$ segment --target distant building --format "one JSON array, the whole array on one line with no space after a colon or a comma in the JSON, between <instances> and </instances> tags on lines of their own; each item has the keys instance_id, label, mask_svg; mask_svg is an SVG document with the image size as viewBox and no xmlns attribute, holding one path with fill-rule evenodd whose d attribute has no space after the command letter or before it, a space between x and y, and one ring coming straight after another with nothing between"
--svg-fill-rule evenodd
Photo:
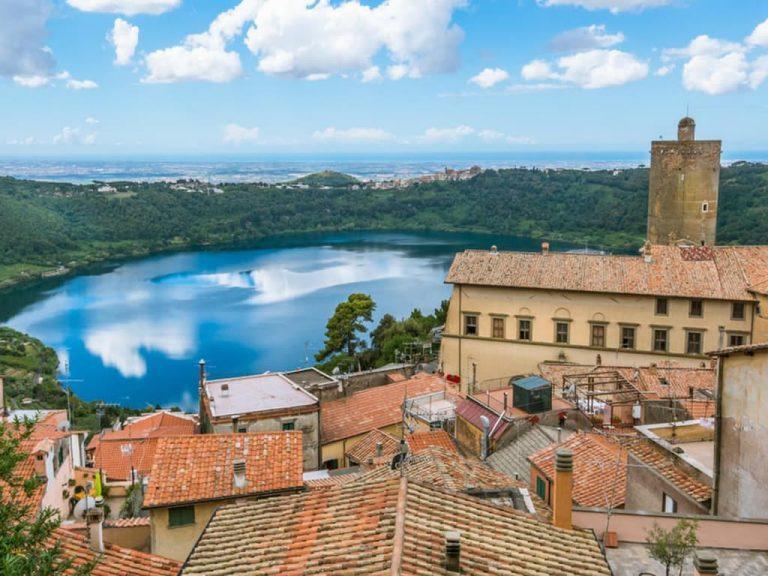
<instances>
[{"instance_id":1,"label":"distant building","mask_svg":"<svg viewBox=\"0 0 768 576\"><path fill-rule=\"evenodd\" d=\"M717 386L718 410L715 433L713 513L721 516L756 519L768 519L768 413L768 343L725 349L714 353L720 360L720 372Z\"/></svg>"},{"instance_id":2,"label":"distant building","mask_svg":"<svg viewBox=\"0 0 768 576\"><path fill-rule=\"evenodd\" d=\"M194 435L161 438L158 443L149 482L144 498L144 506L150 512L152 553L178 560L186 558L214 512L221 505L235 500L267 497L303 489L301 432L287 432Z\"/></svg>"},{"instance_id":3,"label":"distant building","mask_svg":"<svg viewBox=\"0 0 768 576\"><path fill-rule=\"evenodd\" d=\"M206 380L201 369L200 398L200 415L201 429L206 433L223 434L234 433L286 431L297 430L302 431L304 470L314 470L319 467L320 425L320 401L297 382L304 382L311 386L322 386L326 384L320 371L309 370L286 373L272 373L214 380Z\"/></svg>"},{"instance_id":4,"label":"distant building","mask_svg":"<svg viewBox=\"0 0 768 576\"><path fill-rule=\"evenodd\" d=\"M703 141L695 139L695 121L687 116L678 123L678 140L652 141L649 189L648 226L648 240L653 244L666 244L680 240L696 245L715 245L719 189L721 140Z\"/></svg>"}]
</instances>

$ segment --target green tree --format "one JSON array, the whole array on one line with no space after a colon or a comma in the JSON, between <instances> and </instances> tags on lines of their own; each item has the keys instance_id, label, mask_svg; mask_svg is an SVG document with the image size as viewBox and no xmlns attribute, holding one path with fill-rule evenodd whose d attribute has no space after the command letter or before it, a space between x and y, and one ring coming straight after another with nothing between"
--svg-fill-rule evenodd
<instances>
[{"instance_id":1,"label":"green tree","mask_svg":"<svg viewBox=\"0 0 768 576\"><path fill-rule=\"evenodd\" d=\"M682 574L685 561L694 551L698 542L697 533L697 521L682 519L670 530L665 530L655 523L648 533L646 540L651 557L660 562L666 568L666 576L670 576L672 568L678 568L678 575Z\"/></svg>"},{"instance_id":2,"label":"green tree","mask_svg":"<svg viewBox=\"0 0 768 576\"><path fill-rule=\"evenodd\" d=\"M16 473L18 465L30 456L22 448L22 444L30 438L34 423L28 420L24 422L0 422L0 527L0 574L7 576L57 576L61 575L82 576L90 574L95 562L74 569L72 559L63 554L60 543L55 538L54 532L60 524L58 512L50 507L36 513L23 497L31 495L39 486L39 482L35 477L23 478Z\"/></svg>"},{"instance_id":3,"label":"green tree","mask_svg":"<svg viewBox=\"0 0 768 576\"><path fill-rule=\"evenodd\" d=\"M354 357L361 343L359 335L368 332L364 322L372 322L372 315L375 308L375 304L370 295L355 293L350 295L346 301L339 304L326 326L324 348L316 354L316 360L323 361L333 354L344 353L350 357Z\"/></svg>"}]
</instances>

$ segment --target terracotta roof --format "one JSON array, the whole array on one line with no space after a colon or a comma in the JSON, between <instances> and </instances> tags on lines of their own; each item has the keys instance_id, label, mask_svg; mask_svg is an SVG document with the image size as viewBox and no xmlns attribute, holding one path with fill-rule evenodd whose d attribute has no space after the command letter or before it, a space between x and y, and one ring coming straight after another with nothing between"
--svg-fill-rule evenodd
<instances>
[{"instance_id":1,"label":"terracotta roof","mask_svg":"<svg viewBox=\"0 0 768 576\"><path fill-rule=\"evenodd\" d=\"M564 253L498 252L468 250L457 254L446 278L447 283L536 289L681 297L751 301L756 297L749 291L760 289L768 273L768 246L726 246L711 248L711 258L704 258L697 252L694 259L690 248L654 244L651 248L651 262L646 262L642 255L632 256Z\"/></svg>"},{"instance_id":2,"label":"terracotta roof","mask_svg":"<svg viewBox=\"0 0 768 576\"><path fill-rule=\"evenodd\" d=\"M182 436L159 439L144 502L144 507L156 507L179 503L223 499L232 497L287 490L302 487L302 436L300 431L285 432L228 434ZM234 481L234 463L238 460L245 460L245 481L244 487L236 487Z\"/></svg>"},{"instance_id":3,"label":"terracotta roof","mask_svg":"<svg viewBox=\"0 0 768 576\"><path fill-rule=\"evenodd\" d=\"M389 434L380 430L376 429L367 434L349 450L346 454L350 461L360 464L370 464L375 461L390 462L395 454L400 453L400 440ZM382 444L382 453L377 456L376 452L378 443Z\"/></svg>"},{"instance_id":4,"label":"terracotta roof","mask_svg":"<svg viewBox=\"0 0 768 576\"><path fill-rule=\"evenodd\" d=\"M322 404L321 413L321 440L323 444L363 434L375 429L384 428L402 421L402 405L405 394L409 398L442 390L451 385L437 375L420 373L408 380L367 389L339 399Z\"/></svg>"},{"instance_id":5,"label":"terracotta roof","mask_svg":"<svg viewBox=\"0 0 768 576\"><path fill-rule=\"evenodd\" d=\"M645 439L628 444L628 448L632 455L648 466L655 470L682 491L698 502L704 502L712 498L712 488L689 474L677 463L675 457L667 453L664 449Z\"/></svg>"},{"instance_id":6,"label":"terracotta roof","mask_svg":"<svg viewBox=\"0 0 768 576\"><path fill-rule=\"evenodd\" d=\"M438 447L458 453L456 446L448 433L443 430L436 430L434 431L418 431L408 435L406 439L409 449L413 453L418 453L430 447Z\"/></svg>"},{"instance_id":7,"label":"terracotta roof","mask_svg":"<svg viewBox=\"0 0 768 576\"><path fill-rule=\"evenodd\" d=\"M217 510L182 569L182 574L228 575L243 569L261 575L345 574L349 575L398 574L434 576L448 574L444 566L445 531L461 532L461 564L463 573L477 575L515 575L568 574L574 576L610 575L610 570L592 532L559 529L509 508L496 506L465 495L448 492L406 479L393 478L367 483L361 483L221 507Z\"/></svg>"},{"instance_id":8,"label":"terracotta roof","mask_svg":"<svg viewBox=\"0 0 768 576\"><path fill-rule=\"evenodd\" d=\"M500 438L506 430L511 424L510 420L504 418L500 420L500 414L483 405L478 401L472 398L465 398L456 406L456 415L467 421L479 430L483 429L481 416L485 416L488 418L492 432L491 436L494 440Z\"/></svg>"},{"instance_id":9,"label":"terracotta roof","mask_svg":"<svg viewBox=\"0 0 768 576\"><path fill-rule=\"evenodd\" d=\"M609 437L594 433L579 433L575 434L559 445L555 444L547 447L529 456L529 461L549 479L554 480L554 461L556 449L565 448L573 450L573 500L577 505L587 507L622 507L626 498L627 470L627 452L615 437Z\"/></svg>"},{"instance_id":10,"label":"terracotta roof","mask_svg":"<svg viewBox=\"0 0 768 576\"><path fill-rule=\"evenodd\" d=\"M708 354L714 356L725 356L736 353L748 353L768 350L768 343L756 343L754 344L750 344L738 346L724 348L720 350L708 352Z\"/></svg>"},{"instance_id":11,"label":"terracotta roof","mask_svg":"<svg viewBox=\"0 0 768 576\"><path fill-rule=\"evenodd\" d=\"M193 419L163 411L139 417L126 423L121 430L105 430L91 439L88 448L94 467L103 471L108 480L130 480L132 468L138 475L145 477L150 473L154 459L158 439L163 437L191 435L196 431L196 423Z\"/></svg>"},{"instance_id":12,"label":"terracotta roof","mask_svg":"<svg viewBox=\"0 0 768 576\"><path fill-rule=\"evenodd\" d=\"M177 561L112 544L105 543L105 551L99 555L90 549L88 537L73 531L59 528L55 531L52 541L60 542L63 556L72 559L75 568L83 566L98 557L98 562L91 573L94 576L172 576L178 574L181 564Z\"/></svg>"},{"instance_id":13,"label":"terracotta roof","mask_svg":"<svg viewBox=\"0 0 768 576\"><path fill-rule=\"evenodd\" d=\"M104 527L117 528L126 528L142 526L150 526L150 516L144 517L125 518L111 519L104 520Z\"/></svg>"},{"instance_id":14,"label":"terracotta roof","mask_svg":"<svg viewBox=\"0 0 768 576\"><path fill-rule=\"evenodd\" d=\"M308 489L312 490L319 489L325 489L330 487L339 486L358 480L362 476L362 472L344 472L346 473L334 474L329 474L328 476L305 479L304 482Z\"/></svg>"}]
</instances>

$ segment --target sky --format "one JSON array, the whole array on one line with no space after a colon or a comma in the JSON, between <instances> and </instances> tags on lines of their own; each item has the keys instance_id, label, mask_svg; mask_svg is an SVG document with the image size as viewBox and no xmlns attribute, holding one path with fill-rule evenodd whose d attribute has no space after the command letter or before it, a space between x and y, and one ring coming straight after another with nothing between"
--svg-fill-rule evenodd
<instances>
[{"instance_id":1,"label":"sky","mask_svg":"<svg viewBox=\"0 0 768 576\"><path fill-rule=\"evenodd\" d=\"M768 121L768 3L764 0L31 0L0 0L0 155L15 157L105 155L230 154L247 156L271 153L382 153L648 150L650 139L675 137L677 121L688 111L696 120L698 137L723 139L725 151L765 150Z\"/></svg>"}]
</instances>

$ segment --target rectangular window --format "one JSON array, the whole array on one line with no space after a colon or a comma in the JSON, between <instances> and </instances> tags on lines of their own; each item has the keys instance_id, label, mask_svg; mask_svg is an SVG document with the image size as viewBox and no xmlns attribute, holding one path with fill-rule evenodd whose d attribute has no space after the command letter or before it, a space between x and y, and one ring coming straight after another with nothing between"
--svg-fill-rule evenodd
<instances>
[{"instance_id":1,"label":"rectangular window","mask_svg":"<svg viewBox=\"0 0 768 576\"><path fill-rule=\"evenodd\" d=\"M635 347L636 330L635 327L625 327L627 326L621 328L621 349L634 349Z\"/></svg>"},{"instance_id":2,"label":"rectangular window","mask_svg":"<svg viewBox=\"0 0 768 576\"><path fill-rule=\"evenodd\" d=\"M505 338L505 322L504 318L494 317L492 320L492 338Z\"/></svg>"},{"instance_id":3,"label":"rectangular window","mask_svg":"<svg viewBox=\"0 0 768 576\"><path fill-rule=\"evenodd\" d=\"M689 315L692 317L703 317L703 300L691 300L690 302Z\"/></svg>"},{"instance_id":4,"label":"rectangular window","mask_svg":"<svg viewBox=\"0 0 768 576\"><path fill-rule=\"evenodd\" d=\"M663 493L663 513L676 513L678 508L675 500L665 493Z\"/></svg>"},{"instance_id":5,"label":"rectangular window","mask_svg":"<svg viewBox=\"0 0 768 576\"><path fill-rule=\"evenodd\" d=\"M174 527L192 524L195 523L195 506L183 506L181 507L169 508L168 512L169 526Z\"/></svg>"},{"instance_id":6,"label":"rectangular window","mask_svg":"<svg viewBox=\"0 0 768 576\"><path fill-rule=\"evenodd\" d=\"M555 339L556 343L569 343L569 322L556 322L556 337Z\"/></svg>"},{"instance_id":7,"label":"rectangular window","mask_svg":"<svg viewBox=\"0 0 768 576\"><path fill-rule=\"evenodd\" d=\"M473 336L477 335L478 331L478 317L475 315L465 315L465 321L464 334Z\"/></svg>"},{"instance_id":8,"label":"rectangular window","mask_svg":"<svg viewBox=\"0 0 768 576\"><path fill-rule=\"evenodd\" d=\"M667 352L668 348L668 329L653 329L653 350L661 352Z\"/></svg>"},{"instance_id":9,"label":"rectangular window","mask_svg":"<svg viewBox=\"0 0 768 576\"><path fill-rule=\"evenodd\" d=\"M518 339L521 340L530 341L532 338L532 321L528 319L518 319Z\"/></svg>"},{"instance_id":10,"label":"rectangular window","mask_svg":"<svg viewBox=\"0 0 768 576\"><path fill-rule=\"evenodd\" d=\"M542 477L538 476L536 478L536 493L542 500L546 500L546 482Z\"/></svg>"},{"instance_id":11,"label":"rectangular window","mask_svg":"<svg viewBox=\"0 0 768 576\"><path fill-rule=\"evenodd\" d=\"M729 334L728 339L728 343L729 347L737 346L741 346L745 344L745 339L744 335L740 334Z\"/></svg>"},{"instance_id":12,"label":"rectangular window","mask_svg":"<svg viewBox=\"0 0 768 576\"><path fill-rule=\"evenodd\" d=\"M731 316L733 320L745 320L745 307L744 303L740 302L734 302L732 305L732 312Z\"/></svg>"},{"instance_id":13,"label":"rectangular window","mask_svg":"<svg viewBox=\"0 0 768 576\"><path fill-rule=\"evenodd\" d=\"M295 424L294 420L289 422L283 422L282 425L282 430L285 431L291 431L295 429Z\"/></svg>"},{"instance_id":14,"label":"rectangular window","mask_svg":"<svg viewBox=\"0 0 768 576\"><path fill-rule=\"evenodd\" d=\"M668 313L668 300L665 298L656 298L656 315L661 315L666 316Z\"/></svg>"},{"instance_id":15,"label":"rectangular window","mask_svg":"<svg viewBox=\"0 0 768 576\"><path fill-rule=\"evenodd\" d=\"M596 347L605 348L605 325L593 324L591 328L591 346Z\"/></svg>"},{"instance_id":16,"label":"rectangular window","mask_svg":"<svg viewBox=\"0 0 768 576\"><path fill-rule=\"evenodd\" d=\"M702 354L702 350L703 332L689 331L688 330L686 340L686 354Z\"/></svg>"}]
</instances>

